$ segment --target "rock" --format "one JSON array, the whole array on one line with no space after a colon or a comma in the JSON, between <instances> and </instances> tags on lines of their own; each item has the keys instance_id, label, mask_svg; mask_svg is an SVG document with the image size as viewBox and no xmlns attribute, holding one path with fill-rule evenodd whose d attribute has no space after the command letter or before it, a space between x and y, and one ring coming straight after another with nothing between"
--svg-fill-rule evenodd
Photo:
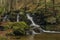
<instances>
[{"instance_id":1,"label":"rock","mask_svg":"<svg viewBox=\"0 0 60 40\"><path fill-rule=\"evenodd\" d=\"M4 31L4 27L2 26L0 26L0 31Z\"/></svg>"},{"instance_id":2,"label":"rock","mask_svg":"<svg viewBox=\"0 0 60 40\"><path fill-rule=\"evenodd\" d=\"M18 31L14 31L13 33L15 36L19 36L24 35L24 34Z\"/></svg>"}]
</instances>

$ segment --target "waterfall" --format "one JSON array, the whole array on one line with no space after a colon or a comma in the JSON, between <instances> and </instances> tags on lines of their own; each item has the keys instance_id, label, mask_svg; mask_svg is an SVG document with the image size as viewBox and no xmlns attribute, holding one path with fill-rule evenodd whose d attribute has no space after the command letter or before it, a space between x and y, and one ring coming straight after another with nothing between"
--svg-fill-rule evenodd
<instances>
[{"instance_id":1,"label":"waterfall","mask_svg":"<svg viewBox=\"0 0 60 40\"><path fill-rule=\"evenodd\" d=\"M4 19L3 17L3 22L5 22L8 16L9 15L5 15Z\"/></svg>"},{"instance_id":2,"label":"waterfall","mask_svg":"<svg viewBox=\"0 0 60 40\"><path fill-rule=\"evenodd\" d=\"M17 14L17 22L19 22L19 14Z\"/></svg>"},{"instance_id":3,"label":"waterfall","mask_svg":"<svg viewBox=\"0 0 60 40\"><path fill-rule=\"evenodd\" d=\"M33 34L38 34L40 33L36 33L33 29L35 28L39 28L40 26L36 24L35 23L33 20L32 16L31 18L29 14L26 14L27 18L33 23L29 26L33 26L35 27L31 28Z\"/></svg>"},{"instance_id":4,"label":"waterfall","mask_svg":"<svg viewBox=\"0 0 60 40\"><path fill-rule=\"evenodd\" d=\"M59 31L49 31L43 30L43 32L48 33L60 33Z\"/></svg>"},{"instance_id":5,"label":"waterfall","mask_svg":"<svg viewBox=\"0 0 60 40\"><path fill-rule=\"evenodd\" d=\"M28 14L26 14L27 18L33 23L29 26L33 26L35 27L31 29L34 35L35 34L39 34L41 33L36 33L33 29L37 28L41 31L39 32L50 33L60 33L60 32L56 31L48 31L43 29L38 25L34 23L36 22L34 22L32 17Z\"/></svg>"},{"instance_id":6,"label":"waterfall","mask_svg":"<svg viewBox=\"0 0 60 40\"><path fill-rule=\"evenodd\" d=\"M35 24L32 17L31 18L29 14L26 14L28 19L33 23L29 26L41 27L39 25Z\"/></svg>"}]
</instances>

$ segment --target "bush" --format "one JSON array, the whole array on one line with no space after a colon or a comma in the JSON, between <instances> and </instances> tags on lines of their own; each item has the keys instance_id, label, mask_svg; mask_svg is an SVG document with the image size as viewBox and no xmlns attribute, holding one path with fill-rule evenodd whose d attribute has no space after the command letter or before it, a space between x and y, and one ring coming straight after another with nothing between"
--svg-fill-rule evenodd
<instances>
[{"instance_id":1,"label":"bush","mask_svg":"<svg viewBox=\"0 0 60 40\"><path fill-rule=\"evenodd\" d=\"M25 34L26 30L27 29L31 28L23 21L20 22L8 22L4 24L6 25L3 25L4 29L5 30L12 29L12 31L13 29L12 34L15 35L21 34L19 35L24 34ZM9 34L10 34L10 33L9 32Z\"/></svg>"},{"instance_id":2,"label":"bush","mask_svg":"<svg viewBox=\"0 0 60 40\"><path fill-rule=\"evenodd\" d=\"M10 29L13 23L14 22L8 22L3 25L4 29L5 30L6 30Z\"/></svg>"},{"instance_id":3,"label":"bush","mask_svg":"<svg viewBox=\"0 0 60 40\"><path fill-rule=\"evenodd\" d=\"M21 34L25 34L25 29L28 29L30 27L24 22L16 22L12 24L13 29L13 33L15 30L15 32L19 31Z\"/></svg>"}]
</instances>

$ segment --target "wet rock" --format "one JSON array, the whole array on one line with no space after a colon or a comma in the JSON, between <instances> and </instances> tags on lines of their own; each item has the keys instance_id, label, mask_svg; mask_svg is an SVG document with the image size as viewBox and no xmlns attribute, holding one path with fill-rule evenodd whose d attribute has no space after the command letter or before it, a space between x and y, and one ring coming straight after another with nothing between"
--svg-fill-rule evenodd
<instances>
[{"instance_id":1,"label":"wet rock","mask_svg":"<svg viewBox=\"0 0 60 40\"><path fill-rule=\"evenodd\" d=\"M34 28L36 29L32 29L37 33L40 33L40 29L38 28Z\"/></svg>"},{"instance_id":2,"label":"wet rock","mask_svg":"<svg viewBox=\"0 0 60 40\"><path fill-rule=\"evenodd\" d=\"M25 34L28 35L32 35L33 34L31 28L29 29L25 29Z\"/></svg>"},{"instance_id":3,"label":"wet rock","mask_svg":"<svg viewBox=\"0 0 60 40\"><path fill-rule=\"evenodd\" d=\"M0 26L0 31L4 31L4 27L2 26Z\"/></svg>"},{"instance_id":4,"label":"wet rock","mask_svg":"<svg viewBox=\"0 0 60 40\"><path fill-rule=\"evenodd\" d=\"M30 20L26 20L26 21L29 26L32 22Z\"/></svg>"},{"instance_id":5,"label":"wet rock","mask_svg":"<svg viewBox=\"0 0 60 40\"><path fill-rule=\"evenodd\" d=\"M24 35L24 34L18 31L14 31L13 33L15 36L19 36Z\"/></svg>"},{"instance_id":6,"label":"wet rock","mask_svg":"<svg viewBox=\"0 0 60 40\"><path fill-rule=\"evenodd\" d=\"M27 35L32 35L32 31L29 30L29 32L27 29L26 34Z\"/></svg>"}]
</instances>

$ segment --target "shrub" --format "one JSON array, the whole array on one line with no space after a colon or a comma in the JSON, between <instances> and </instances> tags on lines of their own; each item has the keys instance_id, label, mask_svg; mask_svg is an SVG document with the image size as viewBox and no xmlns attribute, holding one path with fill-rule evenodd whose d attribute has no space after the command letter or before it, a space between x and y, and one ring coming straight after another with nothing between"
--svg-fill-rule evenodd
<instances>
[{"instance_id":1,"label":"shrub","mask_svg":"<svg viewBox=\"0 0 60 40\"><path fill-rule=\"evenodd\" d=\"M8 22L3 25L4 29L5 30L6 30L10 29L13 23L14 22Z\"/></svg>"},{"instance_id":2,"label":"shrub","mask_svg":"<svg viewBox=\"0 0 60 40\"><path fill-rule=\"evenodd\" d=\"M20 33L25 34L25 29L28 29L30 27L24 22L16 22L12 24L13 29L13 33L15 30L15 32L19 31Z\"/></svg>"},{"instance_id":3,"label":"shrub","mask_svg":"<svg viewBox=\"0 0 60 40\"><path fill-rule=\"evenodd\" d=\"M26 31L26 29L27 29L31 28L23 21L19 22L8 22L3 25L4 29L5 30L12 29L13 31L7 34L13 33L11 34L15 35L19 35L18 34L20 35L23 34L24 35Z\"/></svg>"}]
</instances>

